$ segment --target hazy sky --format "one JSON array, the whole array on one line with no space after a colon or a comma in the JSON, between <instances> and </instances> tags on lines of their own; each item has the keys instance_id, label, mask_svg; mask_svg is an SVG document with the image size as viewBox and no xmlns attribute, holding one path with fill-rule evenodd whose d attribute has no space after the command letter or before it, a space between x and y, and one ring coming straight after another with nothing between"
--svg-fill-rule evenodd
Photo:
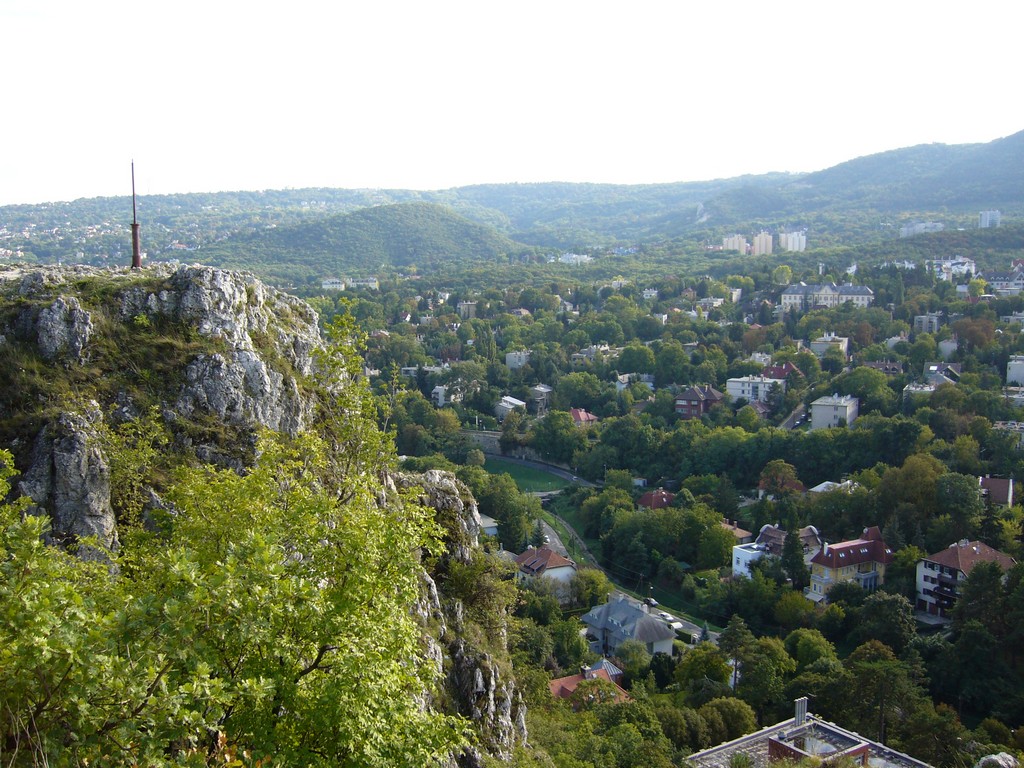
<instances>
[{"instance_id":1,"label":"hazy sky","mask_svg":"<svg viewBox=\"0 0 1024 768\"><path fill-rule=\"evenodd\" d=\"M1019 97L1020 33L1012 3L893 0L878 2L759 0L618 0L533 0L265 2L214 1L0 0L3 117L0 121L0 204L128 194L132 158L140 194L317 186L437 189L483 182L572 181L632 183L702 180L773 171L813 171L867 154L918 144L986 142L1024 129L1024 101Z\"/></svg>"}]
</instances>

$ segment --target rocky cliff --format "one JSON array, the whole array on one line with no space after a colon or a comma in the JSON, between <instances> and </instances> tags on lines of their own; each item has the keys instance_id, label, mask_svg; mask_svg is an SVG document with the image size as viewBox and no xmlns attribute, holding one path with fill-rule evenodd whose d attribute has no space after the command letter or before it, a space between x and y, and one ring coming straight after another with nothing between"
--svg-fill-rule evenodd
<instances>
[{"instance_id":1,"label":"rocky cliff","mask_svg":"<svg viewBox=\"0 0 1024 768\"><path fill-rule=\"evenodd\" d=\"M10 449L22 474L16 492L32 499L34 512L51 517L51 543L67 546L88 537L100 545L78 550L86 557L119 548L117 506L112 499L113 457L107 448L111 430L140 422L152 413L169 437L164 458L176 462L210 462L244 471L253 454L256 432L265 428L293 435L317 426L317 352L324 349L315 314L307 304L269 287L247 274L194 266L150 268L138 273L80 268L0 269L0 447ZM448 473L430 472L420 477L396 474L384 481L393 491L415 489L424 505L433 508L445 533L446 553L424 575L418 612L445 694L431 705L467 717L476 735L475 744L456 759L460 766L481 766L485 754L506 760L525 739L525 711L507 660L504 617L497 617L497 630L486 647L468 638L466 608L461 598L445 593L445 572L479 558L480 519L471 494ZM149 504L160 505L158 480L147 475L136 478Z\"/></svg>"},{"instance_id":2,"label":"rocky cliff","mask_svg":"<svg viewBox=\"0 0 1024 768\"><path fill-rule=\"evenodd\" d=\"M64 541L95 535L103 546L117 547L116 523L110 499L110 471L97 434L105 420L132 420L148 407L158 406L178 448L201 459L240 467L251 452L254 433L262 427L295 435L309 426L314 403L301 386L313 370L315 350L322 348L315 312L303 302L268 287L249 274L186 266L177 268L155 267L139 273L96 270L80 267L0 270L0 378L5 392L0 405L0 432L24 474L18 490L52 517L54 540Z\"/></svg>"}]
</instances>

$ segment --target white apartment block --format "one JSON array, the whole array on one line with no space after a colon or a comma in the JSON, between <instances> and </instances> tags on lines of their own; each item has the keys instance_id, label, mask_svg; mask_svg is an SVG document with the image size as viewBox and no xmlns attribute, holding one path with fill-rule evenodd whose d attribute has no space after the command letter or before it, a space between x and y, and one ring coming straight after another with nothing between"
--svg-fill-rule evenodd
<instances>
[{"instance_id":1,"label":"white apartment block","mask_svg":"<svg viewBox=\"0 0 1024 768\"><path fill-rule=\"evenodd\" d=\"M778 384L783 393L786 389L786 379L778 379L752 375L727 379L726 392L734 399L743 398L750 402L756 401L765 402L768 397L769 390L773 384Z\"/></svg>"},{"instance_id":2,"label":"white apartment block","mask_svg":"<svg viewBox=\"0 0 1024 768\"><path fill-rule=\"evenodd\" d=\"M506 353L505 360L505 364L509 369L514 370L524 367L529 361L531 354L531 350L521 350Z\"/></svg>"},{"instance_id":3,"label":"white apartment block","mask_svg":"<svg viewBox=\"0 0 1024 768\"><path fill-rule=\"evenodd\" d=\"M818 398L811 405L811 430L822 429L841 426L840 424L851 425L859 413L859 401L856 397L835 395Z\"/></svg>"},{"instance_id":4,"label":"white apartment block","mask_svg":"<svg viewBox=\"0 0 1024 768\"><path fill-rule=\"evenodd\" d=\"M1006 381L1007 385L1024 385L1024 356L1018 355L1011 355L1008 360L1007 367Z\"/></svg>"},{"instance_id":5,"label":"white apartment block","mask_svg":"<svg viewBox=\"0 0 1024 768\"><path fill-rule=\"evenodd\" d=\"M762 231L753 238L752 254L756 256L761 255L768 255L772 254L773 242L773 237L769 232Z\"/></svg>"},{"instance_id":6,"label":"white apartment block","mask_svg":"<svg viewBox=\"0 0 1024 768\"><path fill-rule=\"evenodd\" d=\"M979 218L979 228L998 228L1001 224L1001 213L997 210L980 211Z\"/></svg>"},{"instance_id":7,"label":"white apartment block","mask_svg":"<svg viewBox=\"0 0 1024 768\"><path fill-rule=\"evenodd\" d=\"M800 232L779 233L779 249L783 251L789 251L802 252L806 250L806 231L798 231Z\"/></svg>"},{"instance_id":8,"label":"white apartment block","mask_svg":"<svg viewBox=\"0 0 1024 768\"><path fill-rule=\"evenodd\" d=\"M743 235L735 234L723 239L723 250L734 250L739 252L746 255L749 245Z\"/></svg>"}]
</instances>

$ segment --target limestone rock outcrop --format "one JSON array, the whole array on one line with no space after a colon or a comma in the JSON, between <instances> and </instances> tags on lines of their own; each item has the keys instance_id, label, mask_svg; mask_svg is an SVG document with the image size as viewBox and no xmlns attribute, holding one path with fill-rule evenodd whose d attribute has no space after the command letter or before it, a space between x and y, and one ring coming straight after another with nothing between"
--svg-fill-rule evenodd
<instances>
[{"instance_id":1,"label":"limestone rock outcrop","mask_svg":"<svg viewBox=\"0 0 1024 768\"><path fill-rule=\"evenodd\" d=\"M419 605L413 608L423 623L438 627L431 643L430 654L439 670L447 667L447 689L450 701L458 712L469 719L478 735L478 744L462 753L456 761L461 768L483 768L485 754L500 760L510 760L516 747L526 742L526 708L505 660L504 665L489 651L474 646L465 630L465 612L460 601L445 595L428 575ZM445 531L445 557L466 566L471 562L475 550L479 550L480 518L476 503L468 489L448 472L431 470L421 475L398 475L394 479L397 488L422 488L421 502L435 511L437 519ZM506 645L507 634L503 631L491 639L500 649Z\"/></svg>"},{"instance_id":2,"label":"limestone rock outcrop","mask_svg":"<svg viewBox=\"0 0 1024 768\"><path fill-rule=\"evenodd\" d=\"M18 485L19 493L32 499L35 514L48 514L51 519L51 543L68 544L93 536L104 549L116 549L118 544L115 516L111 506L109 465L99 445L96 423L102 416L97 404L85 413L62 413L42 430L36 439L31 464Z\"/></svg>"},{"instance_id":3,"label":"limestone rock outcrop","mask_svg":"<svg viewBox=\"0 0 1024 768\"><path fill-rule=\"evenodd\" d=\"M130 332L153 328L152 336L202 339L195 346L203 350L181 360L169 374L159 379L140 369L136 377L160 395L163 419L198 459L238 468L241 456L252 455L254 433L263 427L295 435L310 425L314 400L302 390L301 381L314 372L316 353L322 346L316 313L300 300L269 287L250 274L206 267L157 265L138 272L72 267L0 268L0 293L9 301L3 333L5 345L18 345L19 353L55 367L42 378L53 384L53 391L21 401L36 413L18 413L38 431L21 435L12 445L18 466L26 468L18 488L33 499L37 510L51 514L53 541L69 543L81 537L96 536L103 546L117 547L117 532L110 502L109 468L94 427L106 408L115 408L115 419L126 420L138 415L130 392L116 391L113 403L93 404L84 415L64 401L68 390L92 397L78 370L97 361L97 349L104 349L106 368L119 365L118 344L105 337L117 323L127 325L118 338L141 338ZM183 430L188 421L229 426L235 430L228 442L215 443ZM17 455L19 447L33 445L31 455ZM157 347L147 355L160 355Z\"/></svg>"}]
</instances>

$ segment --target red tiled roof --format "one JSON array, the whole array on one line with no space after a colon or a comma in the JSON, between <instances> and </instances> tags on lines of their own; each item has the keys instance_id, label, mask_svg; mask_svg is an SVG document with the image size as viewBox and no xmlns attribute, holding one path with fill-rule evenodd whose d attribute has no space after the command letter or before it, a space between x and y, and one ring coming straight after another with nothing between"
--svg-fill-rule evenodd
<instances>
[{"instance_id":1,"label":"red tiled roof","mask_svg":"<svg viewBox=\"0 0 1024 768\"><path fill-rule=\"evenodd\" d=\"M664 508L670 506L676 496L672 493L662 489L657 489L649 492L642 495L637 502L638 506L645 507L654 510Z\"/></svg>"},{"instance_id":2,"label":"red tiled roof","mask_svg":"<svg viewBox=\"0 0 1024 768\"><path fill-rule=\"evenodd\" d=\"M963 572L965 575L969 575L974 566L981 562L997 562L1003 570L1008 570L1015 564L1015 560L1010 556L979 541L962 541L954 544L936 554L930 555L927 559L940 565Z\"/></svg>"},{"instance_id":3,"label":"red tiled roof","mask_svg":"<svg viewBox=\"0 0 1024 768\"><path fill-rule=\"evenodd\" d=\"M549 680L549 689L553 697L565 699L570 697L580 683L588 679L603 679L617 688L616 702L628 701L630 697L625 690L612 681L608 673L604 668L594 671L589 671L585 674L580 674Z\"/></svg>"},{"instance_id":4,"label":"red tiled roof","mask_svg":"<svg viewBox=\"0 0 1024 768\"><path fill-rule=\"evenodd\" d=\"M871 562L886 564L892 562L893 556L891 550L882 539L880 531L876 525L865 530L862 538L829 545L823 548L812 558L811 562L831 569Z\"/></svg>"},{"instance_id":5,"label":"red tiled roof","mask_svg":"<svg viewBox=\"0 0 1024 768\"><path fill-rule=\"evenodd\" d=\"M573 421L576 425L594 423L599 420L599 418L583 409L572 408L570 410L570 414Z\"/></svg>"},{"instance_id":6,"label":"red tiled roof","mask_svg":"<svg viewBox=\"0 0 1024 768\"><path fill-rule=\"evenodd\" d=\"M543 545L539 549L530 548L516 558L516 563L523 572L532 575L542 575L546 570L567 566L575 568L575 563Z\"/></svg>"},{"instance_id":7,"label":"red tiled roof","mask_svg":"<svg viewBox=\"0 0 1024 768\"><path fill-rule=\"evenodd\" d=\"M764 368L761 375L767 378L780 379L786 379L789 373L801 373L799 369L792 363L788 361L780 365L768 366Z\"/></svg>"}]
</instances>

